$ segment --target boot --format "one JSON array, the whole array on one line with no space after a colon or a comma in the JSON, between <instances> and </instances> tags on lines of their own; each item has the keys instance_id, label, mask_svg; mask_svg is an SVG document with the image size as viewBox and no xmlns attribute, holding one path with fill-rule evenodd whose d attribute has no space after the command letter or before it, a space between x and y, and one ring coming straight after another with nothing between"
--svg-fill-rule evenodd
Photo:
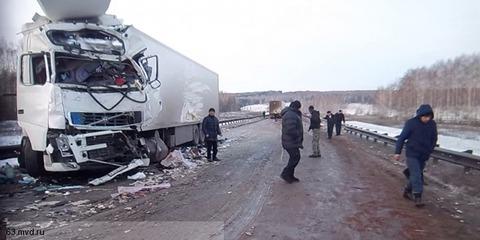
<instances>
[{"instance_id":1,"label":"boot","mask_svg":"<svg viewBox=\"0 0 480 240\"><path fill-rule=\"evenodd\" d=\"M415 193L413 194L414 198L414 202L416 207L420 208L425 206L424 202L423 204L421 193Z\"/></svg>"},{"instance_id":2,"label":"boot","mask_svg":"<svg viewBox=\"0 0 480 240\"><path fill-rule=\"evenodd\" d=\"M294 176L292 176L293 183L294 182L299 182L300 180L300 179Z\"/></svg>"},{"instance_id":3,"label":"boot","mask_svg":"<svg viewBox=\"0 0 480 240\"><path fill-rule=\"evenodd\" d=\"M294 182L294 179L290 178L292 177L287 177L286 175L282 173L280 176L282 179L288 183L290 183L290 184Z\"/></svg>"},{"instance_id":4,"label":"boot","mask_svg":"<svg viewBox=\"0 0 480 240\"><path fill-rule=\"evenodd\" d=\"M216 157L215 158L214 156L213 161L222 161Z\"/></svg>"},{"instance_id":5,"label":"boot","mask_svg":"<svg viewBox=\"0 0 480 240\"><path fill-rule=\"evenodd\" d=\"M403 197L406 199L411 200L413 201L414 199L412 193L413 192L409 189L405 188L404 190Z\"/></svg>"}]
</instances>

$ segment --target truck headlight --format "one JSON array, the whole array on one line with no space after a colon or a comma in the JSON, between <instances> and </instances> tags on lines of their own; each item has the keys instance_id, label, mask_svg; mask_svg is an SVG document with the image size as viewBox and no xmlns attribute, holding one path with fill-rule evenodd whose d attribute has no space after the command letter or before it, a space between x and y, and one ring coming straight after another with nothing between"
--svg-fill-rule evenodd
<instances>
[{"instance_id":1,"label":"truck headlight","mask_svg":"<svg viewBox=\"0 0 480 240\"><path fill-rule=\"evenodd\" d=\"M68 138L65 135L61 134L60 136L56 138L56 140L57 146L60 151L65 152L69 150L70 150Z\"/></svg>"}]
</instances>

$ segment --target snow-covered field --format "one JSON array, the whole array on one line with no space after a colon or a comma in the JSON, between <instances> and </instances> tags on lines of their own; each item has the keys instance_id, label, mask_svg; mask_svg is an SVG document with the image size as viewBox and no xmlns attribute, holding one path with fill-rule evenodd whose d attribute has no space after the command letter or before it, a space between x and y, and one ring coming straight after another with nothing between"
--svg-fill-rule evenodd
<instances>
[{"instance_id":1,"label":"snow-covered field","mask_svg":"<svg viewBox=\"0 0 480 240\"><path fill-rule=\"evenodd\" d=\"M445 148L450 150L459 151L473 150L473 154L480 155L480 132L479 137L475 138L469 138L461 137L461 135L455 136L456 134L450 131L448 137L447 135L439 134L438 144L440 144L440 147ZM379 125L355 121L347 121L347 125L348 124L373 131L376 131L380 133L386 133L390 136L395 137L400 134L402 129L398 128Z\"/></svg>"}]
</instances>

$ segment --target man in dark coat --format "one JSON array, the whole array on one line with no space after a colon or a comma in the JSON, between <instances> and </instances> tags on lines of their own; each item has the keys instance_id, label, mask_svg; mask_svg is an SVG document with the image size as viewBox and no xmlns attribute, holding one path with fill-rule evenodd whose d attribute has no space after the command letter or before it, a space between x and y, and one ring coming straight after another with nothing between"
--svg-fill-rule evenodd
<instances>
[{"instance_id":1,"label":"man in dark coat","mask_svg":"<svg viewBox=\"0 0 480 240\"><path fill-rule=\"evenodd\" d=\"M337 136L339 136L341 133L342 122L345 123L345 117L341 110L339 110L334 116L335 123L336 135Z\"/></svg>"},{"instance_id":2,"label":"man in dark coat","mask_svg":"<svg viewBox=\"0 0 480 240\"><path fill-rule=\"evenodd\" d=\"M426 163L436 145L437 139L437 131L436 122L433 120L434 116L433 110L430 105L424 104L419 107L414 118L409 119L406 123L396 143L395 155L394 157L396 161L400 160L400 155L405 141L408 140L406 144L406 159L409 175L409 180L404 192L404 197L413 200L418 208L424 206L422 201L423 185L423 171Z\"/></svg>"},{"instance_id":3,"label":"man in dark coat","mask_svg":"<svg viewBox=\"0 0 480 240\"><path fill-rule=\"evenodd\" d=\"M292 183L300 180L294 176L295 167L297 166L301 157L299 149L303 149L303 132L302 115L300 111L301 105L300 101L295 101L290 104L290 106L282 110L281 114L282 118L282 147L288 152L289 156L289 160L287 166L283 170L281 174L281 178L287 182Z\"/></svg>"},{"instance_id":4,"label":"man in dark coat","mask_svg":"<svg viewBox=\"0 0 480 240\"><path fill-rule=\"evenodd\" d=\"M308 131L312 130L312 150L313 154L308 157L315 158L321 157L319 142L320 138L320 126L321 122L320 115L319 111L315 110L313 106L309 106L309 108L310 116L306 116L310 119L310 125Z\"/></svg>"},{"instance_id":5,"label":"man in dark coat","mask_svg":"<svg viewBox=\"0 0 480 240\"><path fill-rule=\"evenodd\" d=\"M331 139L333 134L333 130L335 122L335 120L334 116L331 111L327 111L327 115L323 118L327 120L327 129L328 139Z\"/></svg>"},{"instance_id":6,"label":"man in dark coat","mask_svg":"<svg viewBox=\"0 0 480 240\"><path fill-rule=\"evenodd\" d=\"M209 111L209 115L203 119L202 126L202 130L204 134L205 138L205 142L207 147L207 157L208 161L220 161L217 157L218 147L217 149L218 144L217 141L218 143L217 135L222 135L220 127L218 118L215 115L215 109L210 107ZM213 149L213 153L212 155L212 151Z\"/></svg>"}]
</instances>

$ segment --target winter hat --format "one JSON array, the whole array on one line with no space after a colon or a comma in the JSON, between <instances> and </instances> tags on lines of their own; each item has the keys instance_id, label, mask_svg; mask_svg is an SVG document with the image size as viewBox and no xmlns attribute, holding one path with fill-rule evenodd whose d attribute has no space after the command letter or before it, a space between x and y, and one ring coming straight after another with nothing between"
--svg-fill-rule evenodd
<instances>
[{"instance_id":1,"label":"winter hat","mask_svg":"<svg viewBox=\"0 0 480 240\"><path fill-rule=\"evenodd\" d=\"M301 107L301 105L300 101L296 100L290 103L290 107L296 109L300 109Z\"/></svg>"}]
</instances>

